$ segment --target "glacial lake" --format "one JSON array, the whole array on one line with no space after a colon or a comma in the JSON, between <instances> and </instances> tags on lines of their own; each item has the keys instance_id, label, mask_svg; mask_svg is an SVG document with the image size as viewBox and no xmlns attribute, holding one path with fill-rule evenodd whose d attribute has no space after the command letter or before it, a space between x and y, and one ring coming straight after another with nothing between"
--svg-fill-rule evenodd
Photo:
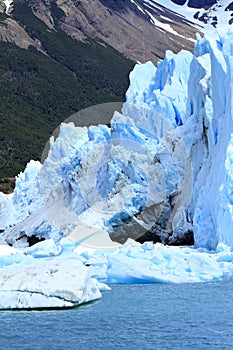
<instances>
[{"instance_id":1,"label":"glacial lake","mask_svg":"<svg viewBox=\"0 0 233 350\"><path fill-rule=\"evenodd\" d=\"M194 284L157 284L125 285L112 285L112 291L104 292L101 300L69 310L33 311L0 311L0 350L53 350L136 349L140 350L149 349L189 350L198 349L233 349L233 281L229 280L212 283Z\"/></svg>"}]
</instances>

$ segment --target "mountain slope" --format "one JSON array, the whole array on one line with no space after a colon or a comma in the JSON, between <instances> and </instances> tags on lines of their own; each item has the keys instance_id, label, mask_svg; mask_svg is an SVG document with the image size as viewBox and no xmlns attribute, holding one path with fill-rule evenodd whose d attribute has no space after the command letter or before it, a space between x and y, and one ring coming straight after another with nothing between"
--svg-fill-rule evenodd
<instances>
[{"instance_id":1,"label":"mountain slope","mask_svg":"<svg viewBox=\"0 0 233 350\"><path fill-rule=\"evenodd\" d=\"M88 38L99 38L107 43L134 61L145 61L150 60L157 61L158 58L163 58L167 47L176 52L182 47L192 50L196 31L185 23L181 18L173 13L169 9L164 9L163 17L150 14L144 3L139 0L123 0L119 1L109 0L84 0L80 1L70 0L51 0L47 1L29 0L18 0L11 13L11 20L21 27L21 31L25 30L24 21L19 22L17 15L20 7L22 16L26 10L27 13L29 7L33 12L33 14L44 22L50 31L58 27L73 38L82 41ZM31 44L39 48L41 44L36 37L29 42L29 38L25 38L28 44ZM30 38L31 34L26 30L27 34Z\"/></svg>"},{"instance_id":2,"label":"mountain slope","mask_svg":"<svg viewBox=\"0 0 233 350\"><path fill-rule=\"evenodd\" d=\"M157 60L163 57L167 48L176 52L183 48L192 49L196 30L189 26L182 20L166 9L167 20L163 19L159 22L156 15L152 16L150 12L141 7L140 2L127 0L121 1L94 0L90 1L60 0L49 0L45 1L31 0L17 0L7 17L2 1L0 5L0 60L1 109L0 114L0 177L13 176L19 172L31 158L39 159L46 141L56 126L74 112L91 105L104 102L123 101L128 84L128 76L133 67L135 61ZM173 19L174 26L168 26L169 16ZM158 21L162 26L158 26Z\"/></svg>"},{"instance_id":3,"label":"mountain slope","mask_svg":"<svg viewBox=\"0 0 233 350\"><path fill-rule=\"evenodd\" d=\"M48 137L61 121L77 111L89 105L110 101L122 101L128 85L128 75L134 64L111 47L93 40L83 43L77 42L60 30L48 32L44 23L35 17L29 9L27 13L24 8L23 16L27 17L27 25L30 26L30 20L33 24L33 29L40 38L50 55L45 55L30 46L28 50L22 49L11 43L0 42L0 84L1 88L0 133L0 177L16 175L26 164L31 158L40 159L41 154ZM21 13L17 17L22 18Z\"/></svg>"}]
</instances>

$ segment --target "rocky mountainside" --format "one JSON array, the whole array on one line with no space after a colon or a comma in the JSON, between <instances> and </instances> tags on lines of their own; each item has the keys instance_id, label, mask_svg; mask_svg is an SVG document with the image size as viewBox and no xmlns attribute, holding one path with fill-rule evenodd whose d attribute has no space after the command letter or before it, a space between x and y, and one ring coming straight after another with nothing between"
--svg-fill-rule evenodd
<instances>
[{"instance_id":1,"label":"rocky mountainside","mask_svg":"<svg viewBox=\"0 0 233 350\"><path fill-rule=\"evenodd\" d=\"M23 20L19 20L18 13L31 9L34 15L42 21L46 25L48 30L54 30L58 27L67 34L76 40L83 41L89 38L98 38L104 41L134 61L139 61L156 60L164 57L164 51L168 48L176 52L181 48L192 49L196 30L191 27L183 20L168 9L164 9L163 17L158 13L151 14L147 8L144 8L144 4L139 1L123 0L84 0L80 1L74 0L47 0L43 1L35 0L15 0L10 16L3 21L0 30L0 36L3 41L11 41L24 48L33 45L39 50L43 51L43 47L37 37L28 32Z\"/></svg>"}]
</instances>

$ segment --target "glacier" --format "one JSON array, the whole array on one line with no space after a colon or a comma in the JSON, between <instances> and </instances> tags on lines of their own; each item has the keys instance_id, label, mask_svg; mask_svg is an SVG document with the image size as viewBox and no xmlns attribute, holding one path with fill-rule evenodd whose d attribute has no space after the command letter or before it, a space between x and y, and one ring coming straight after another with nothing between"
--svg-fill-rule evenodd
<instances>
[{"instance_id":1,"label":"glacier","mask_svg":"<svg viewBox=\"0 0 233 350\"><path fill-rule=\"evenodd\" d=\"M198 35L193 54L183 50L177 54L167 51L164 59L155 67L152 62L137 64L130 74L130 84L121 113L115 111L109 126L103 125L84 127L75 126L75 121L61 124L58 136L51 137L49 154L43 162L30 161L24 172L17 175L14 193L10 195L0 194L0 230L4 231L0 237L0 246L6 253L0 256L1 275L11 274L14 269L30 269L30 265L41 264L45 272L50 269L49 264L58 264L56 268L65 276L65 270L73 269L72 264L78 261L77 271L84 277L83 266L88 272L90 289L95 291L90 298L77 299L76 305L81 301L99 297L101 288L106 289L105 283L168 283L215 281L232 275L233 245L233 129L232 112L233 30L229 27L227 31L211 32L202 38ZM32 292L34 284L36 293L43 292L32 280L30 289L26 282L23 290ZM53 289L42 300L59 297ZM9 293L13 285L5 285ZM38 272L43 287L43 275ZM8 252L10 244L13 253Z\"/></svg>"}]
</instances>

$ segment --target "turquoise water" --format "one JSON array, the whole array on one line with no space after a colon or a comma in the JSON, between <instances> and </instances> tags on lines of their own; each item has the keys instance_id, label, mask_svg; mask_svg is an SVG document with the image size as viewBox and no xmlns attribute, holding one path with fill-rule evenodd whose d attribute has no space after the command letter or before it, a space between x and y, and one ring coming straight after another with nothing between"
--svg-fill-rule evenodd
<instances>
[{"instance_id":1,"label":"turquoise water","mask_svg":"<svg viewBox=\"0 0 233 350\"><path fill-rule=\"evenodd\" d=\"M104 292L102 300L70 310L34 311L0 311L0 350L10 349L25 350L45 350L122 349L180 349L222 349L233 349L233 281L222 281L217 283L185 284L123 285L113 285L111 292Z\"/></svg>"}]
</instances>

